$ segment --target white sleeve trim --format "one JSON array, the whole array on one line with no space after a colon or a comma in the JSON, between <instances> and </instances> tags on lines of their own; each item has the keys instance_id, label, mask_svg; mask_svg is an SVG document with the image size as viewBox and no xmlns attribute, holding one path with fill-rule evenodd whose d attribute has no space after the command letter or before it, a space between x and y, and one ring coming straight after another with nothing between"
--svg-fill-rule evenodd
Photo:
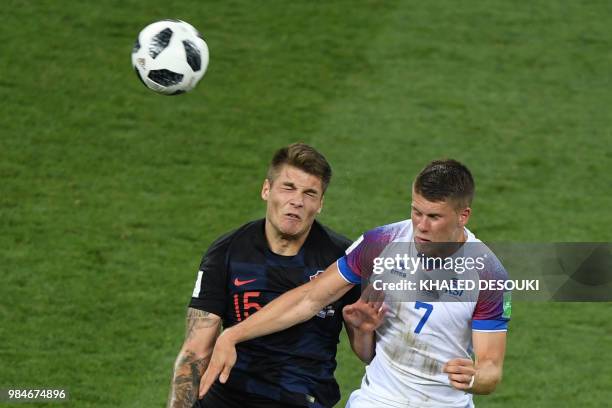
<instances>
[{"instance_id":1,"label":"white sleeve trim","mask_svg":"<svg viewBox=\"0 0 612 408\"><path fill-rule=\"evenodd\" d=\"M343 280L344 280L348 283L352 285L356 285L355 284L346 278L342 272L338 264L339 260L337 260L336 263L336 267L340 276L341 276Z\"/></svg>"},{"instance_id":2,"label":"white sleeve trim","mask_svg":"<svg viewBox=\"0 0 612 408\"><path fill-rule=\"evenodd\" d=\"M489 330L476 329L472 329L473 332L507 332L507 329Z\"/></svg>"}]
</instances>

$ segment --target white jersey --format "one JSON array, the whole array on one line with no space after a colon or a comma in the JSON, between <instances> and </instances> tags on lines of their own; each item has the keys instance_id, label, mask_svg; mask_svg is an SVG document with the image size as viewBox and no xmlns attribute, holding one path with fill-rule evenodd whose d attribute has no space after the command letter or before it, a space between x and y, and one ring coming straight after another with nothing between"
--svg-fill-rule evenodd
<instances>
[{"instance_id":1,"label":"white jersey","mask_svg":"<svg viewBox=\"0 0 612 408\"><path fill-rule=\"evenodd\" d=\"M484 291L451 289L442 290L408 291L389 290L385 289L385 303L389 309L384 322L376 332L376 355L366 371L361 388L352 395L349 405L353 407L369 406L420 407L473 407L472 395L451 387L448 375L442 371L444 364L453 358L471 358L472 331L506 331L508 319L509 299L499 292L494 296ZM448 276L448 271L439 271L420 264L411 271L410 264L403 264L398 268L395 262L384 265L385 260L398 261L398 255L408 255L409 259L420 259L414 243L412 222L407 220L371 230L358 239L347 251L346 255L338 261L338 268L343 278L352 283L361 283L363 277L370 283L376 280L397 284L403 280L418 280L419 274L426 273L428 278L435 276ZM482 268L462 269L460 279L476 281L480 278L492 279L506 279L505 271L493 253L466 228L467 242L451 257L476 258L481 259Z\"/></svg>"}]
</instances>

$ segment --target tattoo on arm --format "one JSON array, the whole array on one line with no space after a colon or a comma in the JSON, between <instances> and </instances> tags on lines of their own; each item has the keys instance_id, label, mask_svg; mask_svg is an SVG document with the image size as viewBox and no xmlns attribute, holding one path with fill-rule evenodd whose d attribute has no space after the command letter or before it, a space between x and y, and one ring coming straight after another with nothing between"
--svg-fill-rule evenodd
<instances>
[{"instance_id":1,"label":"tattoo on arm","mask_svg":"<svg viewBox=\"0 0 612 408\"><path fill-rule=\"evenodd\" d=\"M215 316L208 312L197 309L192 308L188 308L187 315L187 325L185 337L187 340L191 339L196 331L200 329L209 328L219 324L219 319L216 319Z\"/></svg>"},{"instance_id":2,"label":"tattoo on arm","mask_svg":"<svg viewBox=\"0 0 612 408\"><path fill-rule=\"evenodd\" d=\"M174 369L171 392L168 402L168 408L192 408L197 399L198 395L200 380L209 362L210 355L198 355L193 351L187 349L183 349L177 358ZM192 308L189 308L187 313L186 338L186 342L192 339L200 329L205 329L218 328L220 324L220 319L216 316L207 312Z\"/></svg>"},{"instance_id":3,"label":"tattoo on arm","mask_svg":"<svg viewBox=\"0 0 612 408\"><path fill-rule=\"evenodd\" d=\"M173 408L191 408L197 400L200 380L208 363L208 358L200 358L199 360L193 352L188 351L180 354L177 360L172 387L172 392L169 400L168 407Z\"/></svg>"}]
</instances>

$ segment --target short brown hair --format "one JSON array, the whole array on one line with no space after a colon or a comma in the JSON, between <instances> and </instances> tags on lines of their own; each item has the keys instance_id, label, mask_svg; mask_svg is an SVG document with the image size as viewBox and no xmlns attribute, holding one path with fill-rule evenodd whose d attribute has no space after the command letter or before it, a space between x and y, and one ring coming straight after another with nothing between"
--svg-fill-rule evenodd
<instances>
[{"instance_id":1,"label":"short brown hair","mask_svg":"<svg viewBox=\"0 0 612 408\"><path fill-rule=\"evenodd\" d=\"M447 200L454 201L456 208L465 208L471 205L474 195L475 187L473 178L471 173L467 167L458 161L450 159L436 160L431 162L417 175L413 186L415 191L429 201L442 201Z\"/></svg>"},{"instance_id":2,"label":"short brown hair","mask_svg":"<svg viewBox=\"0 0 612 408\"><path fill-rule=\"evenodd\" d=\"M324 193L329 184L332 176L332 170L330 165L322 154L310 146L303 143L294 143L276 151L269 166L267 174L267 178L271 184L277 175L280 168L284 165L291 165L307 173L315 176L321 179L323 191Z\"/></svg>"}]
</instances>

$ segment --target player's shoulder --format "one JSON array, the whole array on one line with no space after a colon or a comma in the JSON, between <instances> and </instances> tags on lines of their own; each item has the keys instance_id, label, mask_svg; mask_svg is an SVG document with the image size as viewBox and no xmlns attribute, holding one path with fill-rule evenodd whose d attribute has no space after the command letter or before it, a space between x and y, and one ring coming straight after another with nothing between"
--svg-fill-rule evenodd
<instances>
[{"instance_id":1,"label":"player's shoulder","mask_svg":"<svg viewBox=\"0 0 612 408\"><path fill-rule=\"evenodd\" d=\"M256 241L256 237L261 234L263 234L264 223L264 219L259 219L244 224L241 226L223 234L213 241L213 242L209 247L207 251L209 253L213 251L226 250L236 241L239 240L246 239L252 242Z\"/></svg>"},{"instance_id":2,"label":"player's shoulder","mask_svg":"<svg viewBox=\"0 0 612 408\"><path fill-rule=\"evenodd\" d=\"M370 252L378 252L384 249L389 244L395 242L410 242L412 235L412 223L410 219L380 226L367 231L355 240L351 246L346 250L346 254L352 253L355 249L359 248L358 253L366 250Z\"/></svg>"},{"instance_id":3,"label":"player's shoulder","mask_svg":"<svg viewBox=\"0 0 612 408\"><path fill-rule=\"evenodd\" d=\"M380 226L379 226L370 230L363 234L364 240L368 242L386 242L384 243L407 241L411 239L412 235L412 223L410 219L408 219Z\"/></svg>"},{"instance_id":4,"label":"player's shoulder","mask_svg":"<svg viewBox=\"0 0 612 408\"><path fill-rule=\"evenodd\" d=\"M490 247L485 243L476 237L475 234L466 228L467 239L465 246L466 247L464 255L476 259L481 259L483 267L479 269L480 279L503 279L507 278L507 273L501 261Z\"/></svg>"},{"instance_id":5,"label":"player's shoulder","mask_svg":"<svg viewBox=\"0 0 612 408\"><path fill-rule=\"evenodd\" d=\"M330 244L335 247L343 251L351 245L352 241L345 236L337 232L315 220L312 229L315 234L319 235L318 240L322 239L327 242L322 243L325 245Z\"/></svg>"}]
</instances>

